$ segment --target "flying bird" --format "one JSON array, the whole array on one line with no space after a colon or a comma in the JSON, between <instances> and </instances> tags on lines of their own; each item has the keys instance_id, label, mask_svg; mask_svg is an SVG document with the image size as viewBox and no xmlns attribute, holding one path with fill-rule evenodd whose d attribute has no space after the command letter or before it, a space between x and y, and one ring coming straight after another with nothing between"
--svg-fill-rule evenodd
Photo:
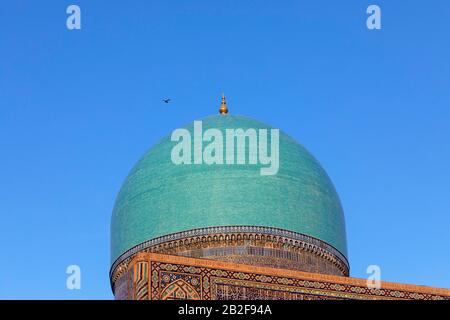
<instances>
[{"instance_id":1,"label":"flying bird","mask_svg":"<svg viewBox=\"0 0 450 320\"><path fill-rule=\"evenodd\" d=\"M162 101L165 103L168 103L172 100L170 99L163 99Z\"/></svg>"}]
</instances>

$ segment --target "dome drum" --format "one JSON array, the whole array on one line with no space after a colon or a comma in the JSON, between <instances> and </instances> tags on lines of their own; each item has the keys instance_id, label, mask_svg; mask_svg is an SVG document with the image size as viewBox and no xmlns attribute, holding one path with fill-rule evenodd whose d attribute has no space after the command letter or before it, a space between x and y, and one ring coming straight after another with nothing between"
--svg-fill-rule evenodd
<instances>
[{"instance_id":1,"label":"dome drum","mask_svg":"<svg viewBox=\"0 0 450 320\"><path fill-rule=\"evenodd\" d=\"M305 235L277 228L246 226L225 226L190 230L168 235L145 242L136 247L129 250L118 259L111 269L111 278L116 279L121 276L119 270L124 270L123 266L138 253L145 252L168 254L196 258L203 258L252 265L278 268L342 276L349 276L349 265L347 259L336 249L322 241Z\"/></svg>"}]
</instances>

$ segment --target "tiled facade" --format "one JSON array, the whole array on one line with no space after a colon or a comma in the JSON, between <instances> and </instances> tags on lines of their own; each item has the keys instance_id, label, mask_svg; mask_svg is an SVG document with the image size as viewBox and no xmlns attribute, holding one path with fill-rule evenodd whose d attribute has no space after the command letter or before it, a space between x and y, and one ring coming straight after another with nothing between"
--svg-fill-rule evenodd
<instances>
[{"instance_id":1,"label":"tiled facade","mask_svg":"<svg viewBox=\"0 0 450 320\"><path fill-rule=\"evenodd\" d=\"M307 300L330 299L360 299L364 300L383 299L430 300L450 300L450 290L421 286L382 282L380 289L372 289L367 287L366 280L346 277L303 272L299 271L253 266L228 262L151 253L137 253L122 268L113 283L113 290L117 299L159 300L182 299L223 300Z\"/></svg>"}]
</instances>

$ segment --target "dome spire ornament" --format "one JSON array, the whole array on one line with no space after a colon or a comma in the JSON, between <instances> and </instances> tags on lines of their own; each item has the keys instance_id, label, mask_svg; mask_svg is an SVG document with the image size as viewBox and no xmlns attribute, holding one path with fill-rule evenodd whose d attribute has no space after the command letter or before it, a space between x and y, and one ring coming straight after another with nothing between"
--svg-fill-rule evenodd
<instances>
[{"instance_id":1,"label":"dome spire ornament","mask_svg":"<svg viewBox=\"0 0 450 320\"><path fill-rule=\"evenodd\" d=\"M226 95L222 94L222 100L221 105L219 111L220 114L227 114L228 112L228 108L226 102L225 96Z\"/></svg>"}]
</instances>

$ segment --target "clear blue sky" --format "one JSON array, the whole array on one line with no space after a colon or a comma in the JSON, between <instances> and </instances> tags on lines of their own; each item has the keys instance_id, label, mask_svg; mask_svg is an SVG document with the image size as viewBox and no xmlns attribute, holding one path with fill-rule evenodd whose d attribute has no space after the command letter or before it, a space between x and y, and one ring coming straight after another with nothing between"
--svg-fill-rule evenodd
<instances>
[{"instance_id":1,"label":"clear blue sky","mask_svg":"<svg viewBox=\"0 0 450 320\"><path fill-rule=\"evenodd\" d=\"M160 138L180 126L217 111L222 91L226 93L231 112L256 118L281 129L298 140L318 158L334 182L345 210L352 277L366 277L366 267L374 263L381 267L383 280L450 288L450 2L445 0L419 1L331 1L327 0L265 1L22 1L2 1L0 8L0 298L58 298L69 299L112 298L108 280L110 215L116 195L129 170L142 154ZM374 2L382 8L382 31L369 31L366 27L366 7ZM82 30L69 32L66 27L66 7L74 2L82 9ZM82 268L82 290L67 291L65 268L75 263ZM173 104L160 103L163 97L172 97Z\"/></svg>"}]
</instances>

